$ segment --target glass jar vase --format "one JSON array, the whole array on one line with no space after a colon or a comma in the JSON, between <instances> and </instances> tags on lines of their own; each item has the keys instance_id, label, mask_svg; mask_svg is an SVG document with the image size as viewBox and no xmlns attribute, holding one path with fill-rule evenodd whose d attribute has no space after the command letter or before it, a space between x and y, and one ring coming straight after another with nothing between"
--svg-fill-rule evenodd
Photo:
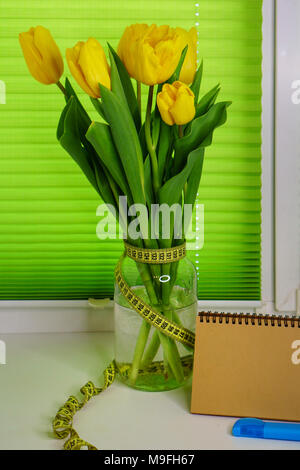
<instances>
[{"instance_id":1,"label":"glass jar vase","mask_svg":"<svg viewBox=\"0 0 300 470\"><path fill-rule=\"evenodd\" d=\"M193 350L189 347L164 334L145 320L132 308L116 283L114 299L115 303L115 360L118 366L120 379L127 385L137 389L148 391L163 391L177 388L185 384L192 374L193 356ZM197 282L196 271L193 264L187 258L171 263L150 265L143 264L126 257L122 262L121 269L123 278L131 290L136 295L160 314L179 326L194 331L197 308Z\"/></svg>"}]
</instances>

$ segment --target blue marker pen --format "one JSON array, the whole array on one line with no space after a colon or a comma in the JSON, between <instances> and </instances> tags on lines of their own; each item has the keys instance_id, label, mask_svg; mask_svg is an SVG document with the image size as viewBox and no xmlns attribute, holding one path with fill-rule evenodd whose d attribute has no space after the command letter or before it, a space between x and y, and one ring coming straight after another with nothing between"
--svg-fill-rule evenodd
<instances>
[{"instance_id":1,"label":"blue marker pen","mask_svg":"<svg viewBox=\"0 0 300 470\"><path fill-rule=\"evenodd\" d=\"M244 418L239 420L233 425L232 433L234 436L241 437L261 438L268 439L287 440L294 441L300 441L300 424L294 423L265 422L259 419L249 418Z\"/></svg>"}]
</instances>

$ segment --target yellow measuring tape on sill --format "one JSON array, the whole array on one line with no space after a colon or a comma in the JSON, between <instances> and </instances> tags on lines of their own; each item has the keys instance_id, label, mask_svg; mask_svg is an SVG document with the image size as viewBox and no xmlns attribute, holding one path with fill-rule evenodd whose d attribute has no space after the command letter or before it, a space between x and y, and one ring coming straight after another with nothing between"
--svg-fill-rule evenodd
<instances>
[{"instance_id":1,"label":"yellow measuring tape on sill","mask_svg":"<svg viewBox=\"0 0 300 470\"><path fill-rule=\"evenodd\" d=\"M122 272L121 268L123 259L127 256L136 261L142 263L159 264L176 262L185 257L185 244L167 249L161 249L153 250L138 248L125 243L125 251L118 263L115 270L115 278L121 292L133 309L147 322L164 334L185 345L192 349L194 348L195 336L193 332L185 328L179 326L166 318L145 302L132 291L122 276ZM121 373L130 369L130 364L122 364L119 368L113 360L103 373L104 379L104 383L101 388L97 387L90 381L85 384L80 390L83 397L81 402L75 396L70 396L64 405L58 411L53 421L53 429L55 437L62 439L67 439L64 445L64 450L79 450L83 448L90 450L98 450L93 445L81 439L73 427L73 418L76 412L80 410L91 398L98 395L109 387L113 383L119 369ZM155 362L146 369L139 372L150 373L159 370L163 367L163 362ZM191 356L182 359L184 367L191 367Z\"/></svg>"}]
</instances>

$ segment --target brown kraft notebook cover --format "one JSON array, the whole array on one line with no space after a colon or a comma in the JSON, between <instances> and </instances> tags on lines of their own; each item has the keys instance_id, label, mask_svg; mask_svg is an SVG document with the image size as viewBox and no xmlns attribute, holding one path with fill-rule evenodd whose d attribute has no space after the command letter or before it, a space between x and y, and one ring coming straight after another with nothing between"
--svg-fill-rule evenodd
<instances>
[{"instance_id":1,"label":"brown kraft notebook cover","mask_svg":"<svg viewBox=\"0 0 300 470\"><path fill-rule=\"evenodd\" d=\"M241 417L255 417L265 419L300 421L300 318L287 317L222 314L217 314L201 312L196 318L196 336L191 411L193 413Z\"/></svg>"}]
</instances>

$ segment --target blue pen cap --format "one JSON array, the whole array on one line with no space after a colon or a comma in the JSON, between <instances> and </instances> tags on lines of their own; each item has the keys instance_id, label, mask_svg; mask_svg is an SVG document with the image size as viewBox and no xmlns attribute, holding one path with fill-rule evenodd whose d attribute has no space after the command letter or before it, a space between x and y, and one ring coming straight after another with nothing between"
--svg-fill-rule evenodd
<instances>
[{"instance_id":1,"label":"blue pen cap","mask_svg":"<svg viewBox=\"0 0 300 470\"><path fill-rule=\"evenodd\" d=\"M264 437L264 422L258 419L252 418L242 418L244 419L239 419L234 425L232 431L233 436L241 437L265 438Z\"/></svg>"}]
</instances>

